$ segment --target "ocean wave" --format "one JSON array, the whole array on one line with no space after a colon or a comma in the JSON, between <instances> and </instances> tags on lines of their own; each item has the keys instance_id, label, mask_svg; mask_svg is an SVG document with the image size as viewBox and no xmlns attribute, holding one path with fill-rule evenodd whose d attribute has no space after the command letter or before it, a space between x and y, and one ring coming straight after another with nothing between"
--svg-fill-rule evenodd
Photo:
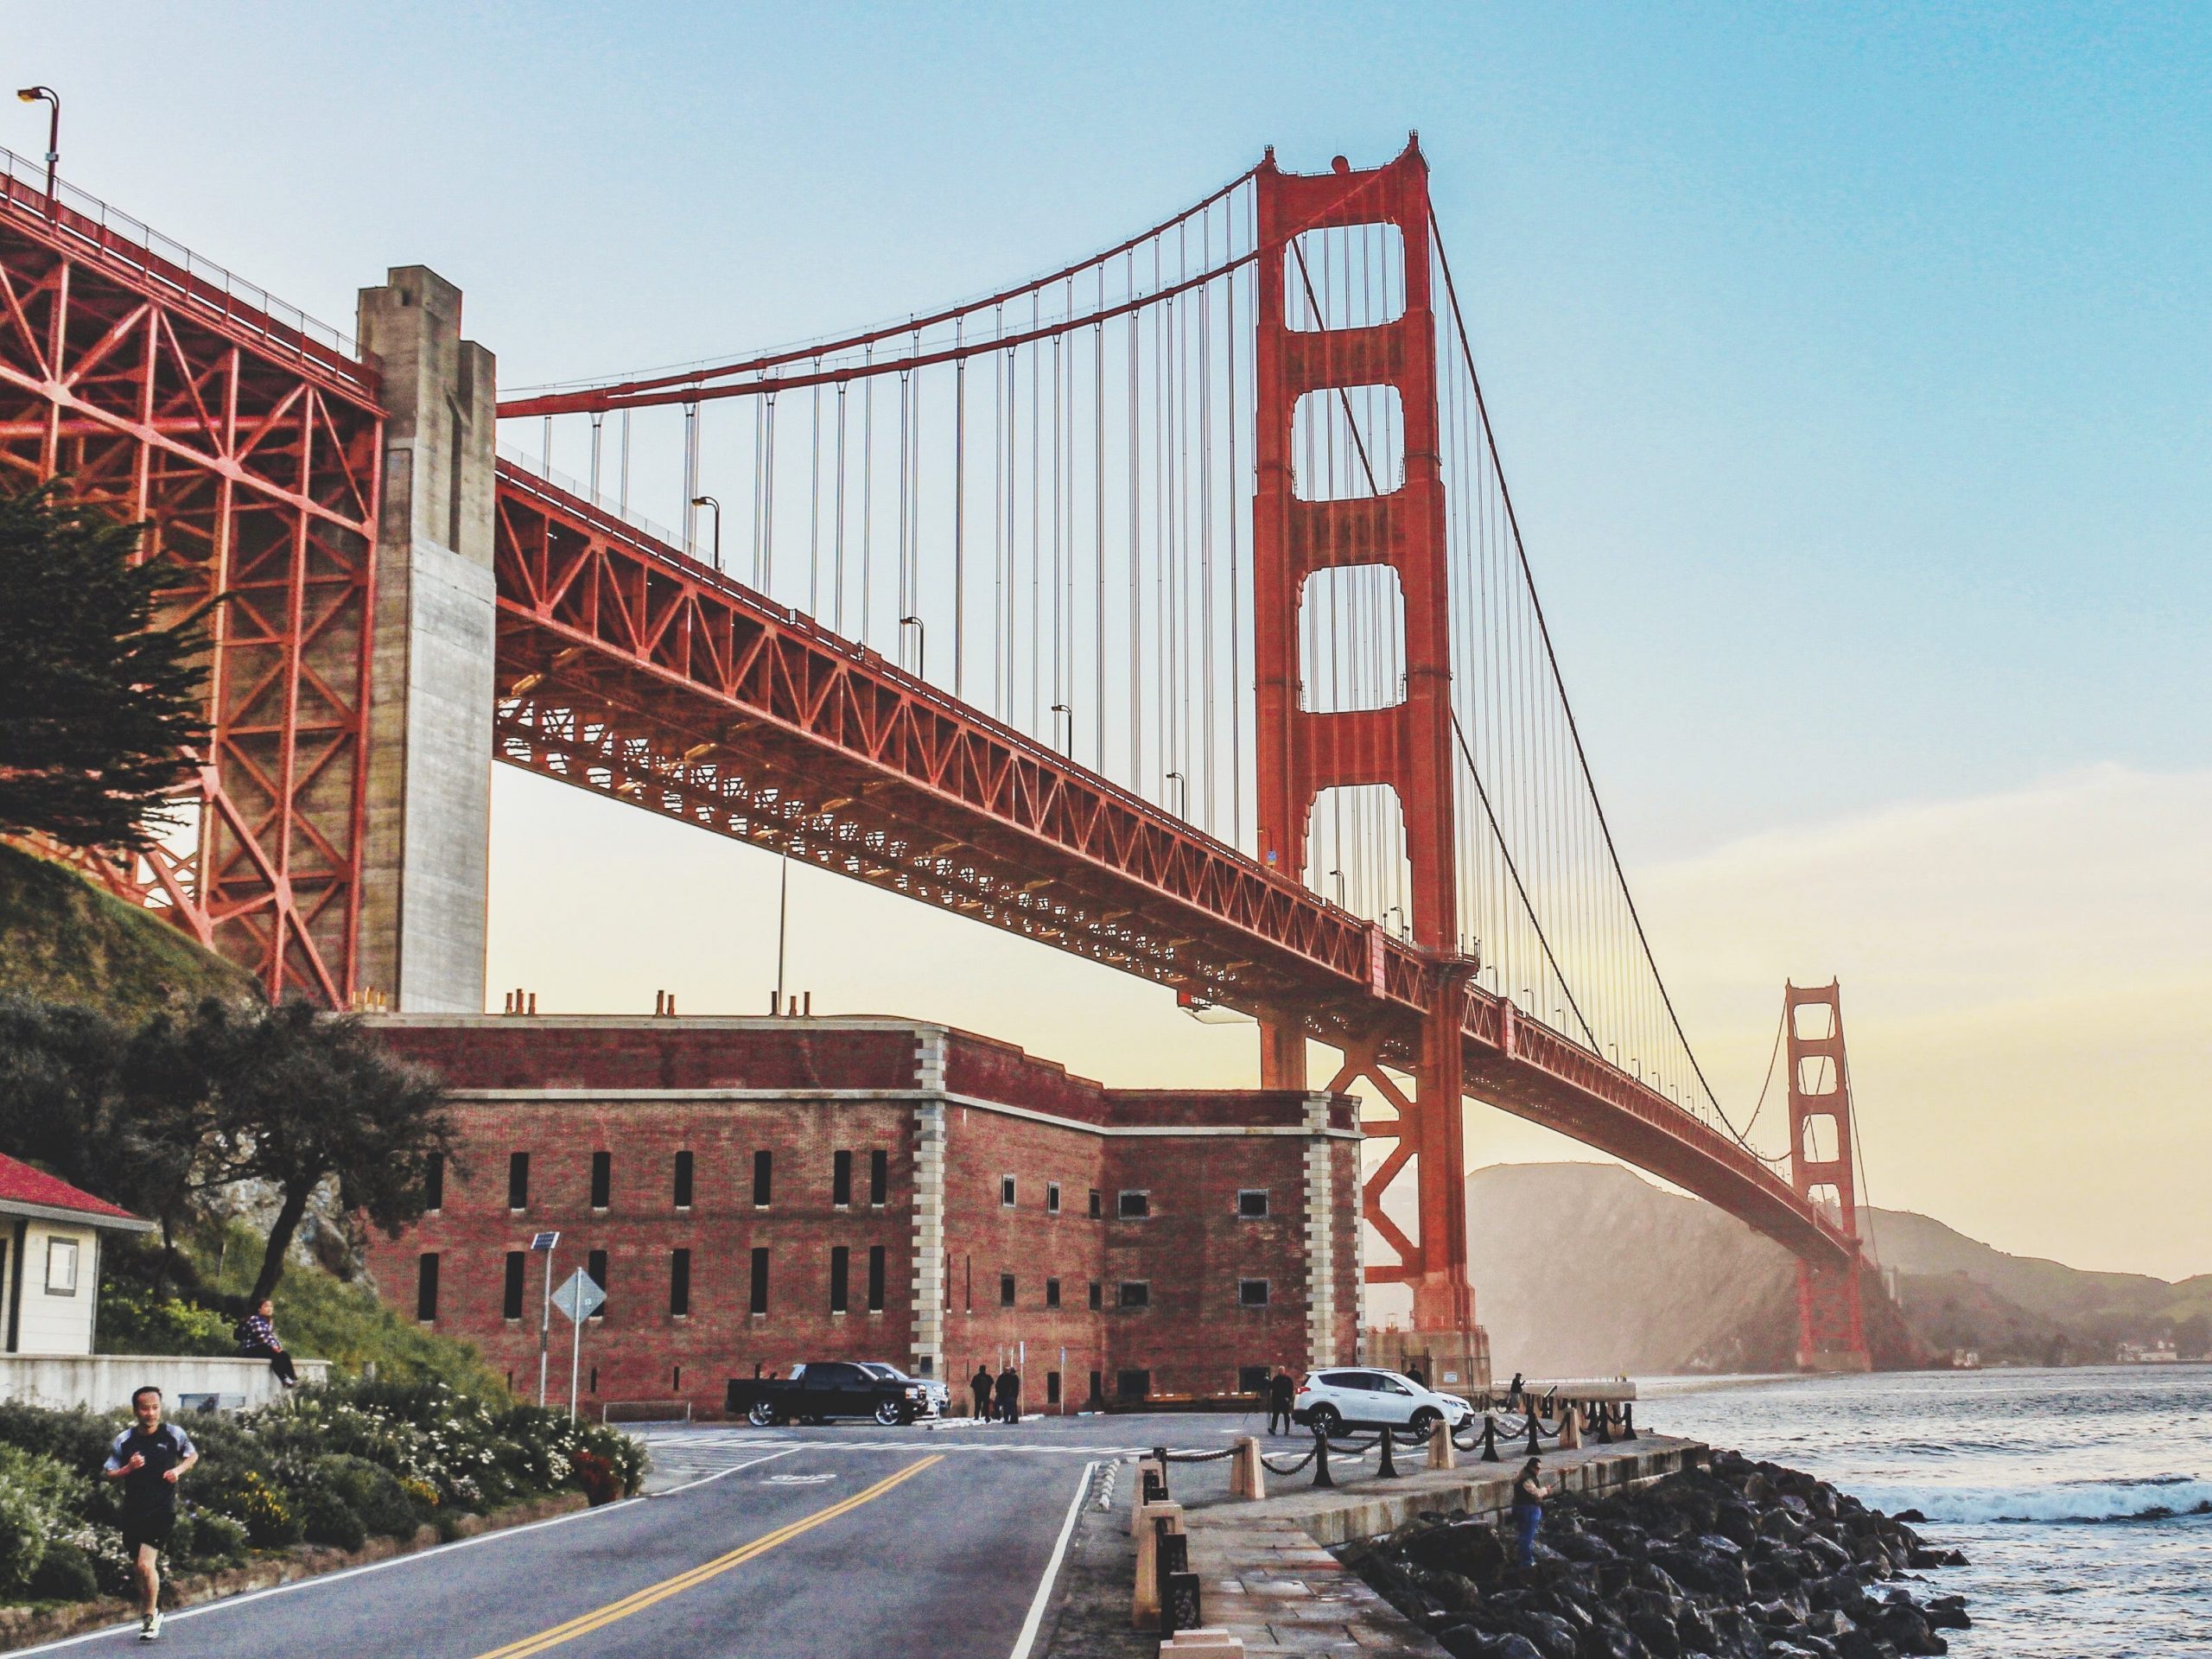
<instances>
[{"instance_id":1,"label":"ocean wave","mask_svg":"<svg viewBox=\"0 0 2212 1659\"><path fill-rule=\"evenodd\" d=\"M1864 1502L1890 1513L1912 1508L1937 1522L2088 1522L2212 1514L2212 1480L2177 1474L2125 1480L2058 1482L2027 1487L1991 1487L1867 1484L1852 1488Z\"/></svg>"}]
</instances>

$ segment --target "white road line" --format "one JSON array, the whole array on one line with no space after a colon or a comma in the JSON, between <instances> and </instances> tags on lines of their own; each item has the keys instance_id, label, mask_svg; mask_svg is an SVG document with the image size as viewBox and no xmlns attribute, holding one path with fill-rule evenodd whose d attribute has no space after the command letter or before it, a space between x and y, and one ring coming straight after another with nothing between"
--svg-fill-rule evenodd
<instances>
[{"instance_id":1,"label":"white road line","mask_svg":"<svg viewBox=\"0 0 2212 1659\"><path fill-rule=\"evenodd\" d=\"M1098 1464L1095 1460L1085 1465L1074 1495L1009 1659L1028 1659L1046 1611L1079 1512Z\"/></svg>"},{"instance_id":2,"label":"white road line","mask_svg":"<svg viewBox=\"0 0 2212 1659\"><path fill-rule=\"evenodd\" d=\"M442 1557L454 1551L511 1539L541 1529L606 1515L648 1500L642 1495L609 1504L479 1535L469 1538L336 1572L296 1580L269 1588L213 1600L164 1613L165 1623L173 1624L210 1613L219 1612L290 1592L328 1585L395 1567ZM130 1630L135 1620L34 1647L12 1650L11 1659L73 1647ZM652 1497L661 1499L802 1449L792 1446L763 1459L757 1459Z\"/></svg>"}]
</instances>

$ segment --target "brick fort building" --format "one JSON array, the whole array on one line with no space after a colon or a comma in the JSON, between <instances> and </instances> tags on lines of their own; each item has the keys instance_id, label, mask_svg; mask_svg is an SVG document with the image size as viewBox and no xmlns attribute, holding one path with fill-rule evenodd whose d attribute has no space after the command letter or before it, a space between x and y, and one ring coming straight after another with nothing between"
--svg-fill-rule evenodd
<instances>
[{"instance_id":1,"label":"brick fort building","mask_svg":"<svg viewBox=\"0 0 2212 1659\"><path fill-rule=\"evenodd\" d=\"M559 1231L555 1281L585 1266L608 1294L582 1337L584 1404L685 1401L697 1416L721 1413L728 1381L810 1360L879 1360L960 1387L977 1366L1020 1365L1026 1410L1250 1389L1268 1369L1353 1362L1362 1320L1357 1103L1322 1093L1108 1090L1006 1045L942 1026L893 1020L394 1014L368 1021L395 1052L442 1076L455 1105L457 1156L433 1173L428 1214L395 1239L372 1235L368 1265L386 1299L429 1328L469 1340L522 1392L536 1387L544 1260L528 1250L533 1234ZM565 1390L569 1328L556 1313L550 1394Z\"/></svg>"}]
</instances>

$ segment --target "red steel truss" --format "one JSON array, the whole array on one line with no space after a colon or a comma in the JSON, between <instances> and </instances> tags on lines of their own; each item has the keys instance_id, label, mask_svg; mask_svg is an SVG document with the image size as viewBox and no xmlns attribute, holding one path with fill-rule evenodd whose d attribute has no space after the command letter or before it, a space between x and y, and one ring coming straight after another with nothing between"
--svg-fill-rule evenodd
<instances>
[{"instance_id":1,"label":"red steel truss","mask_svg":"<svg viewBox=\"0 0 2212 1659\"><path fill-rule=\"evenodd\" d=\"M496 752L505 761L950 909L1202 998L1250 1011L1301 1009L1308 1032L1357 1056L1393 1090L1385 1066L1411 1071L1459 973L1038 743L523 468L500 464L494 553L499 592ZM1466 1087L1511 1110L1621 1156L1725 1207L1802 1255L1840 1262L1848 1248L1781 1179L1745 1150L1629 1075L1460 982L1459 1029Z\"/></svg>"},{"instance_id":2,"label":"red steel truss","mask_svg":"<svg viewBox=\"0 0 2212 1659\"><path fill-rule=\"evenodd\" d=\"M1784 1018L1788 1063L1792 1186L1819 1216L1833 1216L1842 1235L1856 1244L1858 1237L1854 1128L1838 982L1821 987L1785 986ZM1813 1369L1866 1369L1869 1353L1864 1328L1859 1258L1854 1254L1841 1265L1799 1260L1800 1367Z\"/></svg>"},{"instance_id":3,"label":"red steel truss","mask_svg":"<svg viewBox=\"0 0 2212 1659\"><path fill-rule=\"evenodd\" d=\"M236 284L187 255L158 253L80 198L58 204L0 169L0 469L20 481L62 477L75 494L151 525L143 551L173 571L168 601L181 611L224 597L211 616L210 743L178 802L186 828L147 855L124 863L81 859L112 890L163 909L194 936L253 970L273 997L296 991L325 1004L342 1004L353 992L359 859L366 782L366 713L372 544L379 480L381 417L372 374L342 351L237 298Z\"/></svg>"}]
</instances>

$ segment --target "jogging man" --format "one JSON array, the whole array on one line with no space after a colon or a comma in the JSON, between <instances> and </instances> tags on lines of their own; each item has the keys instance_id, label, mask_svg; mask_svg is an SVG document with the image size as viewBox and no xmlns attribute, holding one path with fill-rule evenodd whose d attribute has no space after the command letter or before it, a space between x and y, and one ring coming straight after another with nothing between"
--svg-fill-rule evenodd
<instances>
[{"instance_id":1,"label":"jogging man","mask_svg":"<svg viewBox=\"0 0 2212 1659\"><path fill-rule=\"evenodd\" d=\"M104 1478L124 1482L123 1544L142 1593L143 1611L140 1640L151 1642L161 1635L159 1555L169 1540L175 1516L177 1482L198 1460L198 1452L182 1429L162 1422L163 1402L160 1389L149 1386L136 1390L131 1403L137 1424L117 1436L103 1469Z\"/></svg>"}]
</instances>

